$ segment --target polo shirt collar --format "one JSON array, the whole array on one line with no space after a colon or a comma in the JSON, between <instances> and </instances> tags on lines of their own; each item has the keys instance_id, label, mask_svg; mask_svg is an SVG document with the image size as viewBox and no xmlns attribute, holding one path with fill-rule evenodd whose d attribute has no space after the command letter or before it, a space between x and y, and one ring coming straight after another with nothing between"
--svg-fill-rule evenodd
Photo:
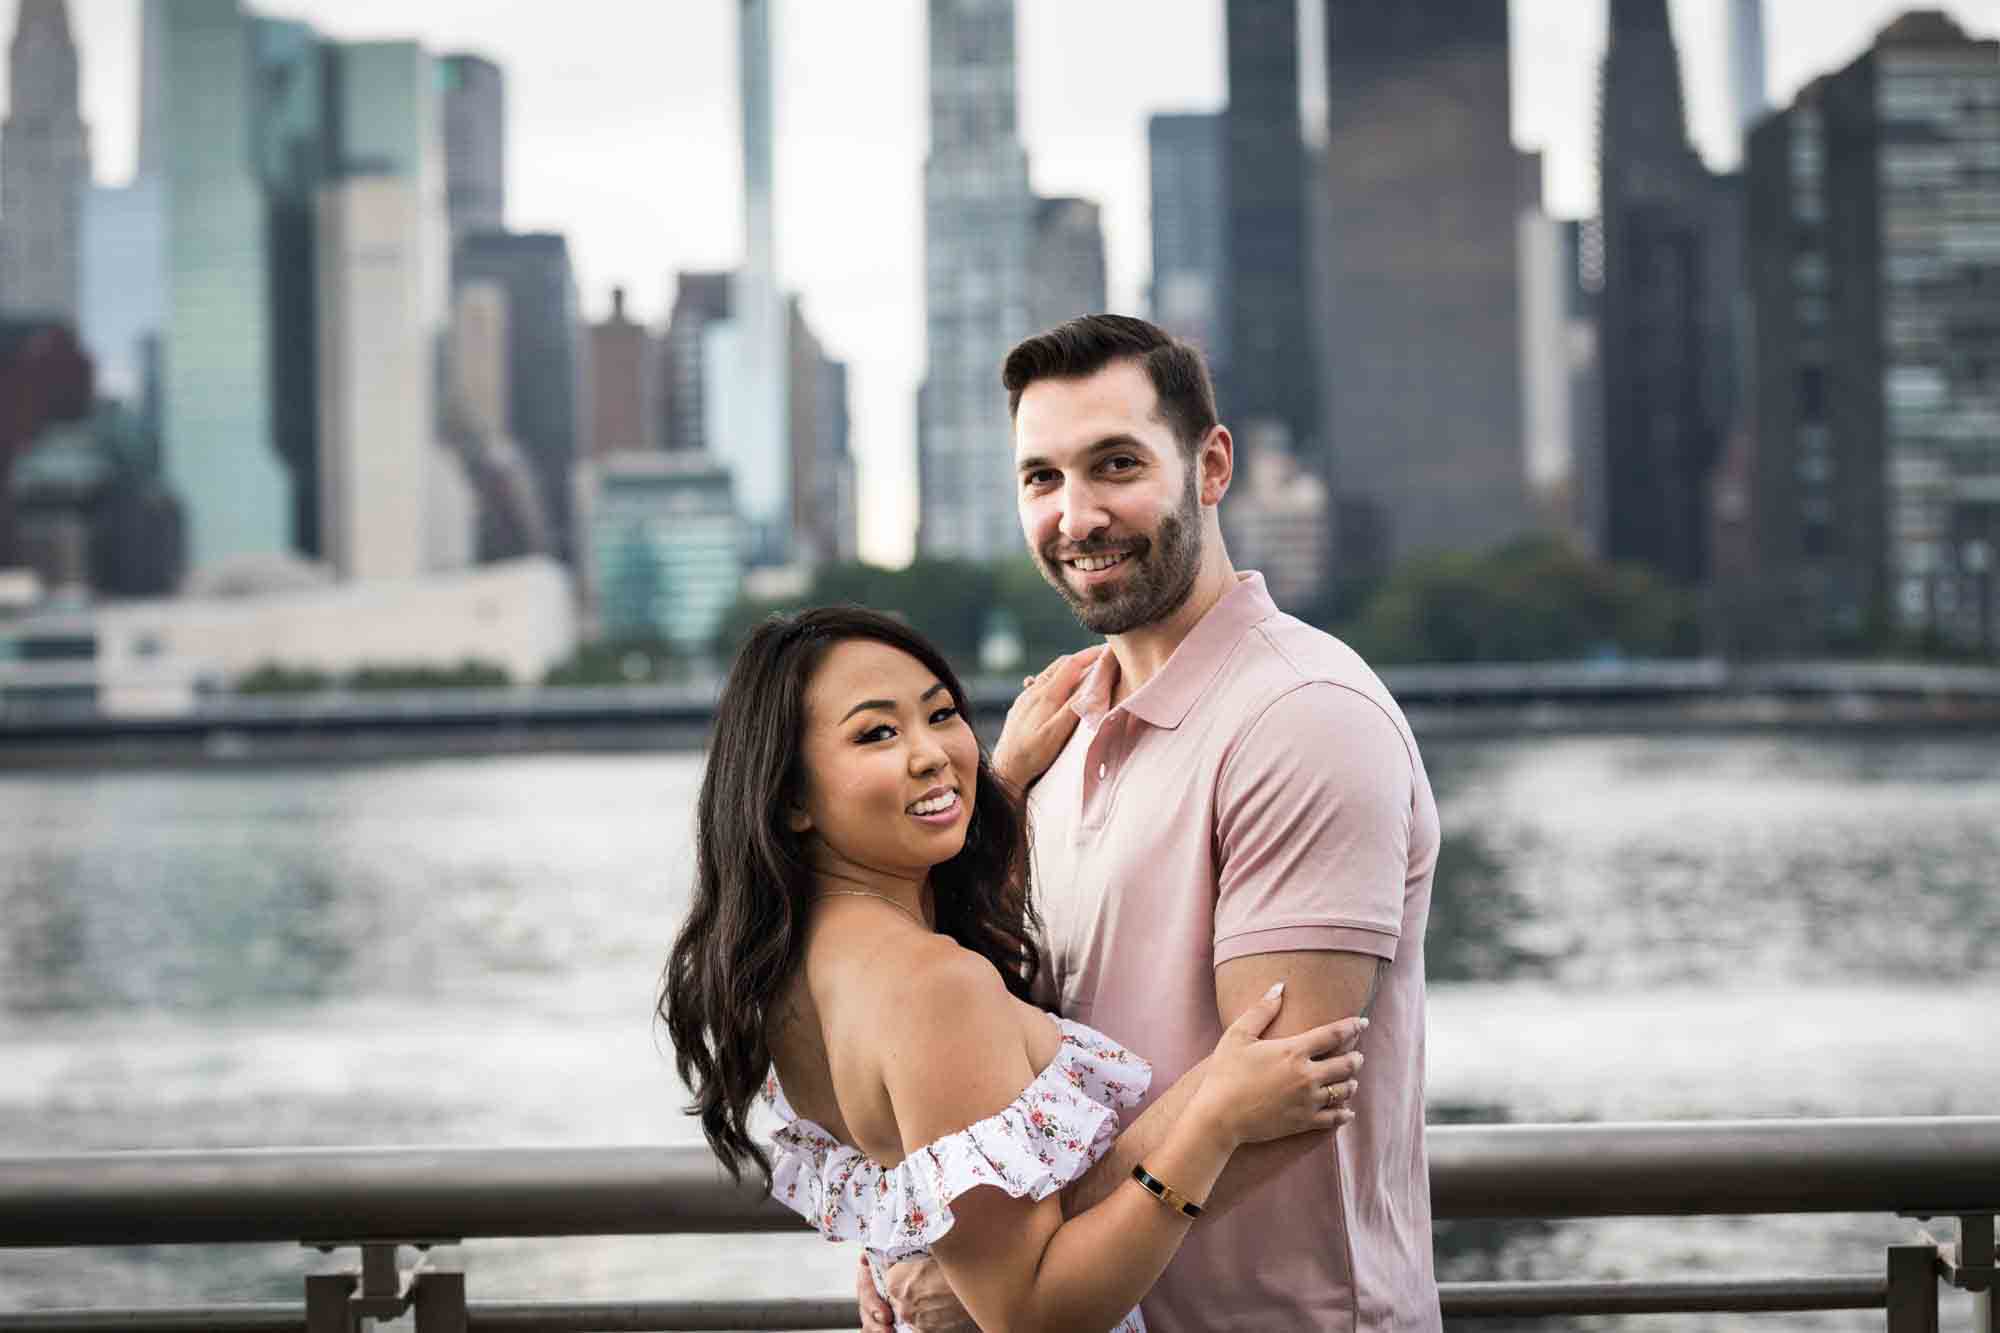
<instances>
[{"instance_id":1,"label":"polo shirt collar","mask_svg":"<svg viewBox=\"0 0 2000 1333\"><path fill-rule=\"evenodd\" d=\"M1210 609L1176 648L1157 675L1125 701L1123 707L1144 722L1163 729L1175 729L1209 687L1244 635L1279 610L1268 594L1262 575L1253 571L1237 574L1237 584ZM1115 655L1107 651L1087 673L1070 705L1081 718L1095 725L1109 709L1111 693L1119 670Z\"/></svg>"}]
</instances>

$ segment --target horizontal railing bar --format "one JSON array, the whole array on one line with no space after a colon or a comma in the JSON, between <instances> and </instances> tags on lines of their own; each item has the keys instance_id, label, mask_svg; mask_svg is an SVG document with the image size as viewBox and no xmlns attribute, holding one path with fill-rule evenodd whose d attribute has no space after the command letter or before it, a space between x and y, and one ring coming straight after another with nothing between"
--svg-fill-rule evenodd
<instances>
[{"instance_id":1,"label":"horizontal railing bar","mask_svg":"<svg viewBox=\"0 0 2000 1333\"><path fill-rule=\"evenodd\" d=\"M1908 1117L1565 1125L1440 1126L1427 1131L1434 1216L1454 1219L1892 1212L1967 1213L2000 1209L2000 1117Z\"/></svg>"},{"instance_id":2,"label":"horizontal railing bar","mask_svg":"<svg viewBox=\"0 0 2000 1333\"><path fill-rule=\"evenodd\" d=\"M471 1303L468 1307L468 1326L472 1333L681 1333L692 1330L795 1330L854 1329L860 1322L855 1300L788 1299L761 1301L597 1302Z\"/></svg>"},{"instance_id":3,"label":"horizontal railing bar","mask_svg":"<svg viewBox=\"0 0 2000 1333\"><path fill-rule=\"evenodd\" d=\"M304 1304L273 1303L149 1309L55 1309L0 1312L0 1333L207 1333L302 1333L305 1327Z\"/></svg>"},{"instance_id":4,"label":"horizontal railing bar","mask_svg":"<svg viewBox=\"0 0 2000 1333\"><path fill-rule=\"evenodd\" d=\"M1761 1313L1884 1308L1887 1285L1882 1277L1844 1277L1678 1281L1445 1283L1439 1288L1444 1315L1451 1318L1726 1312ZM467 1308L471 1333L682 1333L689 1330L811 1330L853 1328L859 1319L853 1300L793 1299L776 1300L615 1302L473 1302ZM0 1313L0 1333L188 1333L209 1328L221 1333L303 1333L304 1305L259 1305L145 1310L59 1310Z\"/></svg>"},{"instance_id":5,"label":"horizontal railing bar","mask_svg":"<svg viewBox=\"0 0 2000 1333\"><path fill-rule=\"evenodd\" d=\"M518 1236L760 1232L802 1228L800 1219L764 1195L753 1176L731 1185L705 1147L538 1149L283 1149L0 1157L0 1247L285 1241L342 1242ZM1597 1125L1439 1126L1428 1133L1434 1215L1442 1219L1888 1212L1947 1214L2000 1211L2000 1116L1847 1120L1786 1120Z\"/></svg>"},{"instance_id":6,"label":"horizontal railing bar","mask_svg":"<svg viewBox=\"0 0 2000 1333\"><path fill-rule=\"evenodd\" d=\"M1734 1279L1674 1281L1440 1283L1440 1295L1444 1316L1455 1318L1672 1313L1751 1312L1764 1313L1885 1308L1886 1278L1866 1275L1853 1277Z\"/></svg>"}]
</instances>

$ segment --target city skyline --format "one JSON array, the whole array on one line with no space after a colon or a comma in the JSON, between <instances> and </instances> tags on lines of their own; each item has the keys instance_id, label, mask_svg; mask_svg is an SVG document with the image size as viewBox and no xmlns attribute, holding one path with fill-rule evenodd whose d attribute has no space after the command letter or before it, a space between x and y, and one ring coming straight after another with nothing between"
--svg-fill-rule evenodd
<instances>
[{"instance_id":1,"label":"city skyline","mask_svg":"<svg viewBox=\"0 0 2000 1333\"><path fill-rule=\"evenodd\" d=\"M417 14L383 0L293 0L258 7L260 13L309 20L335 39L413 37L437 53L467 49L495 60L510 77L510 225L568 234L590 317L605 312L613 286L628 287L635 316L662 323L677 270L733 266L742 250L733 5L721 0L657 11L599 1L606 23L577 22L575 11L496 15L468 0L435 0ZM777 60L780 272L801 294L831 353L853 363L855 437L864 507L863 554L897 564L910 553L915 513L914 389L924 370L921 277L921 165L926 147L921 4L886 5L863 53L827 8L780 2ZM1021 125L1038 193L1083 195L1103 204L1112 307L1138 311L1149 270L1145 118L1154 111L1216 109L1224 99L1220 0L1178 0L1144 6L1110 3L1079 14L1040 0L1021 2ZM1603 44L1603 8L1567 0L1517 0L1512 8L1515 139L1547 153L1549 207L1560 216L1587 214L1594 203L1594 75ZM137 155L137 0L70 0L72 26L83 58L83 108L101 184L125 180ZM1771 105L1784 106L1806 80L1849 61L1904 5L1875 0L1769 0L1766 27ZM1676 0L1672 7L1687 82L1693 139L1712 166L1736 163L1722 0ZM1942 6L1979 35L2000 29L2000 0L1962 0ZM1114 80L1089 65L1104 48L1128 53ZM609 32L620 38L580 50L562 39ZM652 155L658 171L634 172L635 155Z\"/></svg>"}]
</instances>

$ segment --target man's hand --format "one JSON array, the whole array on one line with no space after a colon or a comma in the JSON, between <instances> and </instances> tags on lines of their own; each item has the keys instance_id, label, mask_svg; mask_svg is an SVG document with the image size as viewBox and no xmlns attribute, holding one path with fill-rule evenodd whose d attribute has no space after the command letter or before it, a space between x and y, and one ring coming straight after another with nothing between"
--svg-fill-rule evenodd
<instances>
[{"instance_id":1,"label":"man's hand","mask_svg":"<svg viewBox=\"0 0 2000 1333\"><path fill-rule=\"evenodd\" d=\"M865 1255L859 1259L858 1266L856 1297L859 1310L862 1333L892 1333L894 1316L890 1306L877 1291L869 1263Z\"/></svg>"},{"instance_id":2,"label":"man's hand","mask_svg":"<svg viewBox=\"0 0 2000 1333\"><path fill-rule=\"evenodd\" d=\"M978 1333L977 1325L966 1312L948 1283L940 1265L934 1259L920 1258L899 1263L888 1271L886 1282L895 1319L926 1333Z\"/></svg>"},{"instance_id":3,"label":"man's hand","mask_svg":"<svg viewBox=\"0 0 2000 1333\"><path fill-rule=\"evenodd\" d=\"M1068 705L1087 671L1107 649L1101 644L1056 659L1038 675L1025 677L1023 690L1011 706L992 760L996 773L1022 793L1054 762L1076 727L1078 718Z\"/></svg>"}]
</instances>

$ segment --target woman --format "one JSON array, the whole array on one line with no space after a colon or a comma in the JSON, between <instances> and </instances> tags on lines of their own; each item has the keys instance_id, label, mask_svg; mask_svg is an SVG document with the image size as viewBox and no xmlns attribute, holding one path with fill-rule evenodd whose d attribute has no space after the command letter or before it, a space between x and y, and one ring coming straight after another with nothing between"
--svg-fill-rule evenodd
<instances>
[{"instance_id":1,"label":"woman","mask_svg":"<svg viewBox=\"0 0 2000 1333\"><path fill-rule=\"evenodd\" d=\"M1151 1076L1146 1064L1096 1032L1042 1012L1027 1001L1040 964L1024 882L1024 825L1017 798L996 779L969 726L961 684L934 648L898 621L854 608L830 608L766 622L745 643L723 691L698 807L696 883L692 908L668 963L660 1006L709 1142L733 1175L755 1161L779 1195L832 1239L859 1239L878 1278L889 1263L929 1252L982 1329L1143 1329L1135 1306L1173 1255L1236 1145L1347 1123L1357 1057L1331 1056L1358 1032L1353 1019L1276 1041L1258 1039L1283 1002L1278 986L1224 1034L1185 1110L1137 1179L1071 1219L1056 1196L1110 1147L1119 1108L1137 1103ZM780 1120L770 1156L749 1135L749 1115L760 1094Z\"/></svg>"}]
</instances>

